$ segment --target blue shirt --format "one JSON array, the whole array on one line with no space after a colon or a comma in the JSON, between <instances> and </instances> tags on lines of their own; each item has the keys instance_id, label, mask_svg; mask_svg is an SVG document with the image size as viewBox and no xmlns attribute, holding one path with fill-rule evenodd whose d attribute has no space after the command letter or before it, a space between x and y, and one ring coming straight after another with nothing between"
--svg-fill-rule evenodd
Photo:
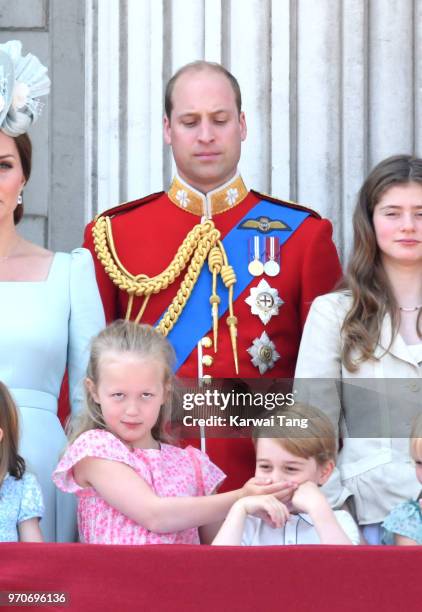
<instances>
[{"instance_id":1,"label":"blue shirt","mask_svg":"<svg viewBox=\"0 0 422 612\"><path fill-rule=\"evenodd\" d=\"M18 528L18 524L26 520L36 517L42 517L44 510L41 489L35 476L30 473L26 472L20 480L7 473L0 487L0 542L13 542L19 540Z\"/></svg>"}]
</instances>

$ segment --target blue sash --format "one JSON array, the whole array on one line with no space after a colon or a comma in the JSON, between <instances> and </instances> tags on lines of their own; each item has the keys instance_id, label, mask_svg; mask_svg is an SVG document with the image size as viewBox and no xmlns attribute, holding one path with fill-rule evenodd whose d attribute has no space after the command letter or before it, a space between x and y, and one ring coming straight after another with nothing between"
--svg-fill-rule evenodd
<instances>
[{"instance_id":1,"label":"blue sash","mask_svg":"<svg viewBox=\"0 0 422 612\"><path fill-rule=\"evenodd\" d=\"M257 233L238 228L246 219L254 219L264 216L274 220L281 219L291 229L285 230L272 230L269 235L278 237L280 245L284 244L308 216L308 212L282 206L263 200L255 205L222 240L230 264L235 270L237 281L233 289L233 302L237 299L254 278L248 271L249 260L248 256L247 239ZM179 369L197 345L198 341L212 328L211 306L209 302L209 298L212 292L212 275L209 270L207 262L205 262L198 279L193 289L190 297L176 324L167 336L176 351L176 363L175 372ZM221 300L219 307L219 319L228 311L228 290L224 285L220 277L218 277L217 292ZM156 324L160 321L164 314L163 312Z\"/></svg>"}]
</instances>

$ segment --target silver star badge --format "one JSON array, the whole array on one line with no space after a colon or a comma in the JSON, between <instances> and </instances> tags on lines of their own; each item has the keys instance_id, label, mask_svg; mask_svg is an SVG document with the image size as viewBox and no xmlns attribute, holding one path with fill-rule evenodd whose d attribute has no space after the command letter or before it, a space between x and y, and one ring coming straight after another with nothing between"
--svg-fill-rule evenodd
<instances>
[{"instance_id":1,"label":"silver star badge","mask_svg":"<svg viewBox=\"0 0 422 612\"><path fill-rule=\"evenodd\" d=\"M265 331L264 331L259 338L254 339L252 345L246 350L251 356L253 365L259 369L260 374L264 374L268 369L272 369L276 361L280 358L280 354L276 351L275 344L270 339Z\"/></svg>"},{"instance_id":2,"label":"silver star badge","mask_svg":"<svg viewBox=\"0 0 422 612\"><path fill-rule=\"evenodd\" d=\"M271 287L265 279L262 279L258 285L258 286L250 288L250 296L244 300L251 308L252 314L258 315L265 326L273 315L278 315L279 309L283 304L283 300L279 296L277 290Z\"/></svg>"}]
</instances>

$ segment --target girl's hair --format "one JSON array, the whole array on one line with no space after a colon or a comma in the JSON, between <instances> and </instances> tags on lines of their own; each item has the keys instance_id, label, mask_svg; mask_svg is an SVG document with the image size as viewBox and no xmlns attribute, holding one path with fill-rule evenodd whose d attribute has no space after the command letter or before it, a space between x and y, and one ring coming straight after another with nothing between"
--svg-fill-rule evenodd
<instances>
[{"instance_id":1,"label":"girl's hair","mask_svg":"<svg viewBox=\"0 0 422 612\"><path fill-rule=\"evenodd\" d=\"M407 155L397 155L384 160L375 167L369 175L361 188L353 217L354 241L352 254L344 281L340 289L346 289L351 293L352 303L343 323L342 330L343 337L342 360L346 368L352 372L356 371L360 363L373 357L375 348L380 336L381 326L386 314L390 314L393 330L390 345L398 331L400 321L397 304L390 284L382 264L374 230L373 215L375 207L382 197L391 187L413 183L422 184L422 159ZM420 326L420 310L416 324L417 334L422 337Z\"/></svg>"},{"instance_id":2,"label":"girl's hair","mask_svg":"<svg viewBox=\"0 0 422 612\"><path fill-rule=\"evenodd\" d=\"M18 441L19 427L17 410L14 402L6 386L0 381L0 427L3 431L3 437L0 443L0 485L3 481L7 472L18 480L23 477L25 470L25 464L24 460L18 453Z\"/></svg>"},{"instance_id":3,"label":"girl's hair","mask_svg":"<svg viewBox=\"0 0 422 612\"><path fill-rule=\"evenodd\" d=\"M414 460L422 460L422 412L414 420L410 435L410 454Z\"/></svg>"},{"instance_id":4,"label":"girl's hair","mask_svg":"<svg viewBox=\"0 0 422 612\"><path fill-rule=\"evenodd\" d=\"M284 416L282 425L275 424L274 429L264 426L255 428L252 435L255 445L259 438L270 438L279 444L282 448L296 456L307 459L312 457L319 465L323 465L330 460L335 461L336 455L336 437L334 428L330 420L323 412L316 408L302 403L295 403L292 407L272 413L275 417Z\"/></svg>"},{"instance_id":5,"label":"girl's hair","mask_svg":"<svg viewBox=\"0 0 422 612\"><path fill-rule=\"evenodd\" d=\"M173 381L173 366L175 359L174 351L168 340L155 329L149 325L144 324L140 325L130 321L119 320L104 328L92 341L89 361L87 371L87 376L96 386L99 381L101 369L101 361L105 353L109 352L120 353L132 353L149 360L155 360L164 365L164 377L163 384L165 388L170 389ZM69 438L71 443L82 433L91 429L106 429L100 405L95 402L89 390L85 386L85 408L69 427ZM161 408L157 422L151 432L155 440L168 441L172 440L165 430L169 420L171 411L170 392L166 392L166 400Z\"/></svg>"}]
</instances>

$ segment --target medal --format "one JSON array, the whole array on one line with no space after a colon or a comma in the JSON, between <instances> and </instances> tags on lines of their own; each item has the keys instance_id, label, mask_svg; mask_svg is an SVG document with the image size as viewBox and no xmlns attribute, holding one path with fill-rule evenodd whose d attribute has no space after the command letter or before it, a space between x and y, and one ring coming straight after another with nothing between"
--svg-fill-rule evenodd
<instances>
[{"instance_id":1,"label":"medal","mask_svg":"<svg viewBox=\"0 0 422 612\"><path fill-rule=\"evenodd\" d=\"M280 254L279 239L276 237L270 237L266 239L266 250L265 248L266 260L264 266L264 271L266 275L273 277L278 275L280 271L280 266L279 262Z\"/></svg>"},{"instance_id":2,"label":"medal","mask_svg":"<svg viewBox=\"0 0 422 612\"><path fill-rule=\"evenodd\" d=\"M255 236L249 240L249 260L248 269L249 273L253 276L259 276L263 274L264 270L264 265L261 260L261 251L260 236Z\"/></svg>"},{"instance_id":3,"label":"medal","mask_svg":"<svg viewBox=\"0 0 422 612\"><path fill-rule=\"evenodd\" d=\"M246 350L251 356L251 360L254 366L258 368L261 375L265 373L268 369L272 369L276 361L280 358L280 354L276 351L275 345L264 331L259 338L255 338L251 346Z\"/></svg>"},{"instance_id":4,"label":"medal","mask_svg":"<svg viewBox=\"0 0 422 612\"><path fill-rule=\"evenodd\" d=\"M257 287L252 287L250 290L250 295L244 300L251 308L251 314L258 315L264 325L268 323L273 315L278 315L279 309L283 304L283 300L279 296L277 290L271 287L265 279L262 279Z\"/></svg>"},{"instance_id":5,"label":"medal","mask_svg":"<svg viewBox=\"0 0 422 612\"><path fill-rule=\"evenodd\" d=\"M277 275L280 271L280 265L273 259L269 259L269 260L265 262L264 269L265 274L269 276L277 276Z\"/></svg>"},{"instance_id":6,"label":"medal","mask_svg":"<svg viewBox=\"0 0 422 612\"><path fill-rule=\"evenodd\" d=\"M256 277L262 275L264 271L264 266L261 261L255 259L250 262L248 266L248 270L251 275Z\"/></svg>"},{"instance_id":7,"label":"medal","mask_svg":"<svg viewBox=\"0 0 422 612\"><path fill-rule=\"evenodd\" d=\"M269 259L265 264L264 267L264 272L269 276L273 277L278 275L280 271L280 267L278 263L274 260Z\"/></svg>"}]
</instances>

